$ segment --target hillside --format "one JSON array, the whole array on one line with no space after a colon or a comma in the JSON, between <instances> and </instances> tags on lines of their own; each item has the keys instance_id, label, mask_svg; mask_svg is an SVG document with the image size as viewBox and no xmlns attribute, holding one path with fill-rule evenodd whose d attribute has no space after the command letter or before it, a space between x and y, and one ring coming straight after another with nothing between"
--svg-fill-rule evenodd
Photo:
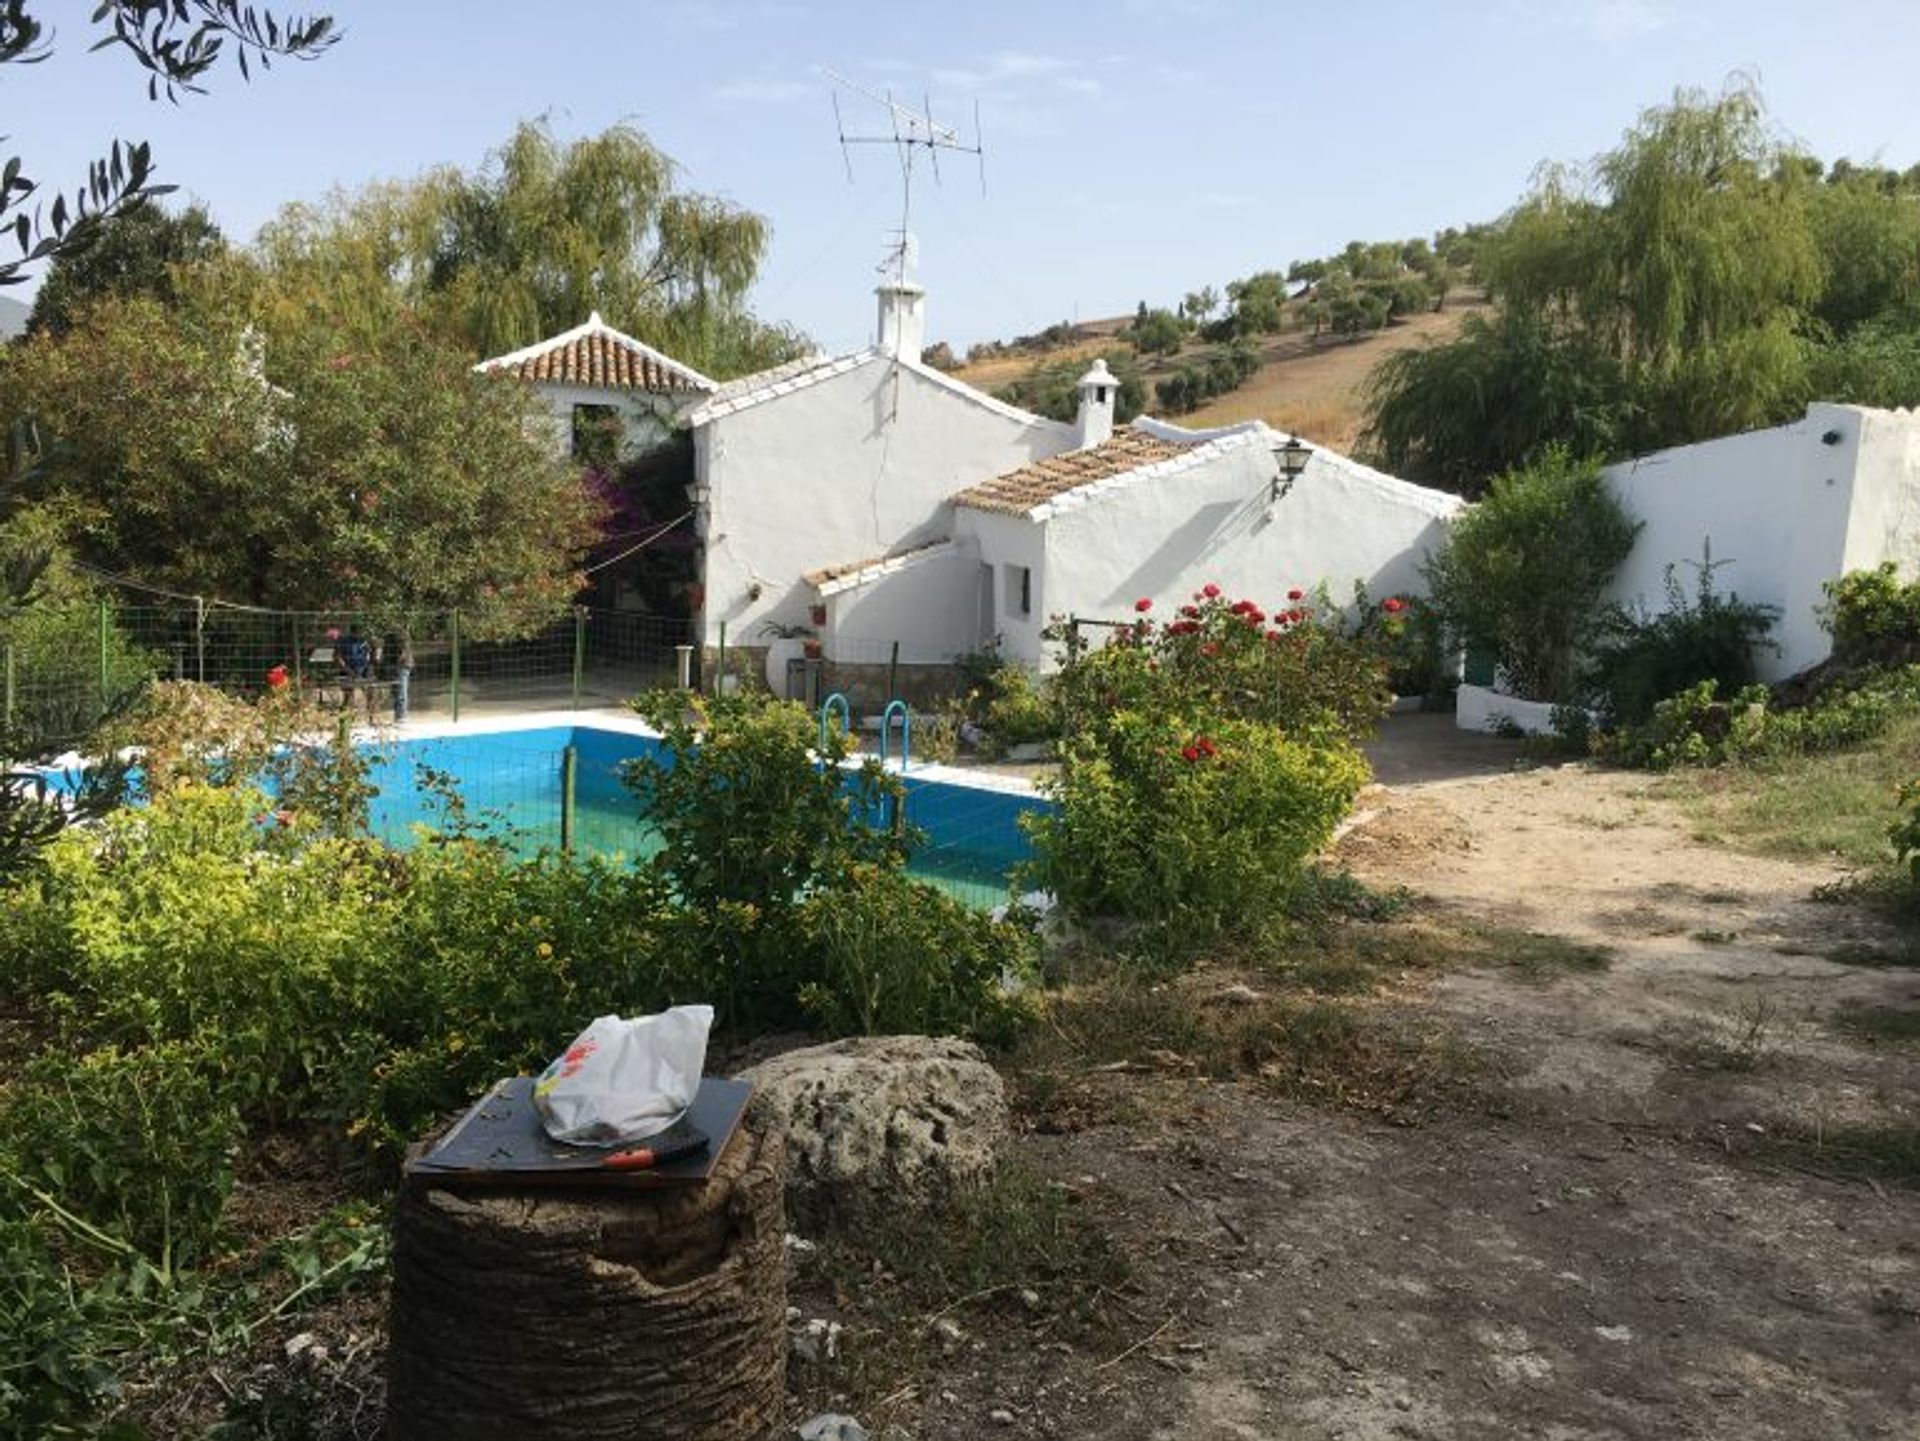
<instances>
[{"instance_id":1,"label":"hillside","mask_svg":"<svg viewBox=\"0 0 1920 1441\"><path fill-rule=\"evenodd\" d=\"M1242 386L1188 413L1167 418L1192 427L1222 425L1255 418L1346 454L1354 449L1362 424L1362 391L1367 375L1381 358L1398 350L1453 337L1466 313L1486 306L1477 293L1462 291L1439 312L1422 312L1353 339L1322 334L1317 340L1301 330L1257 338L1262 365ZM1035 364L1089 358L1124 342L1114 337L1129 318L1083 324L1075 334L1085 337L1060 347L996 355L953 371L959 379L993 392L1030 370ZM1177 355L1141 358L1141 372L1148 388L1147 415L1162 413L1153 399L1153 383L1212 353L1217 347L1189 342Z\"/></svg>"}]
</instances>

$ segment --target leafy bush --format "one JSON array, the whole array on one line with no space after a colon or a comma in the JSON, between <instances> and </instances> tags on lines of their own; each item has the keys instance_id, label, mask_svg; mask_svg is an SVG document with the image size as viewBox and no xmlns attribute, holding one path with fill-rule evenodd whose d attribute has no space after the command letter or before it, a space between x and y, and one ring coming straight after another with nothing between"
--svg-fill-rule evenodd
<instances>
[{"instance_id":1,"label":"leafy bush","mask_svg":"<svg viewBox=\"0 0 1920 1441\"><path fill-rule=\"evenodd\" d=\"M1432 600L1453 635L1466 645L1492 651L1517 698L1565 703L1576 699L1578 667L1584 650L1598 635L1605 615L1600 602L1610 578L1632 548L1639 526L1627 516L1602 481L1598 464L1553 447L1534 465L1497 476L1484 499L1454 520L1448 541L1427 565Z\"/></svg>"},{"instance_id":2,"label":"leafy bush","mask_svg":"<svg viewBox=\"0 0 1920 1441\"><path fill-rule=\"evenodd\" d=\"M1003 754L1014 746L1050 740L1060 734L1061 722L1057 707L1033 675L1020 666L1006 665L995 673L982 710L981 723L989 753Z\"/></svg>"},{"instance_id":3,"label":"leafy bush","mask_svg":"<svg viewBox=\"0 0 1920 1441\"><path fill-rule=\"evenodd\" d=\"M1670 565L1666 572L1667 610L1651 617L1618 611L1606 620L1594 642L1587 683L1605 720L1614 726L1644 724L1659 701L1705 679L1733 694L1756 680L1755 652L1780 614L1777 607L1742 602L1736 593L1723 598L1713 591L1712 574L1719 564L1708 555L1699 565L1695 597L1689 602Z\"/></svg>"},{"instance_id":4,"label":"leafy bush","mask_svg":"<svg viewBox=\"0 0 1920 1441\"><path fill-rule=\"evenodd\" d=\"M1893 562L1885 562L1875 569L1850 572L1823 585L1826 601L1822 618L1834 638L1834 659L1845 666L1911 659L1920 642L1920 582L1901 583Z\"/></svg>"},{"instance_id":5,"label":"leafy bush","mask_svg":"<svg viewBox=\"0 0 1920 1441\"><path fill-rule=\"evenodd\" d=\"M1902 785L1898 795L1898 803L1903 813L1888 829L1888 838L1894 849L1897 859L1908 867L1914 886L1920 889L1920 779Z\"/></svg>"},{"instance_id":6,"label":"leafy bush","mask_svg":"<svg viewBox=\"0 0 1920 1441\"><path fill-rule=\"evenodd\" d=\"M1124 918L1158 924L1167 936L1192 940L1256 925L1285 904L1301 866L1326 843L1367 777L1365 762L1343 735L1309 732L1296 739L1271 724L1216 715L1199 722L1193 713L1125 706L1077 729L1063 744L1061 770L1049 787L1059 809L1030 822L1036 856L1031 877L1075 916Z\"/></svg>"},{"instance_id":7,"label":"leafy bush","mask_svg":"<svg viewBox=\"0 0 1920 1441\"><path fill-rule=\"evenodd\" d=\"M1724 698L1716 681L1705 680L1658 703L1646 723L1601 736L1595 744L1599 754L1618 763L1660 769L1683 765L1707 765L1834 751L1858 746L1882 733L1899 716L1920 707L1920 666L1883 673L1852 687L1830 690L1808 706L1792 709L1770 709L1771 694L1765 686L1750 686Z\"/></svg>"},{"instance_id":8,"label":"leafy bush","mask_svg":"<svg viewBox=\"0 0 1920 1441\"><path fill-rule=\"evenodd\" d=\"M934 887L887 866L859 865L839 885L814 891L801 905L797 917L813 976L800 990L801 1005L822 1029L832 1034L878 1034L920 1031L1005 1041L1030 1009L1022 988L1033 980L1031 933L970 908Z\"/></svg>"},{"instance_id":9,"label":"leafy bush","mask_svg":"<svg viewBox=\"0 0 1920 1441\"><path fill-rule=\"evenodd\" d=\"M1190 713L1197 723L1215 715L1276 725L1294 733L1329 731L1356 738L1368 734L1390 705L1385 658L1363 631L1351 631L1322 594L1310 597L1297 586L1269 613L1250 599L1229 600L1217 585L1207 584L1169 623L1158 624L1146 615L1098 650L1088 649L1069 628L1050 632L1067 643L1067 660L1052 682L1069 733L1098 723L1101 714L1120 708ZM1383 604L1398 609L1403 603L1395 599Z\"/></svg>"},{"instance_id":10,"label":"leafy bush","mask_svg":"<svg viewBox=\"0 0 1920 1441\"><path fill-rule=\"evenodd\" d=\"M116 1237L146 1258L159 1277L171 1278L178 1267L208 1253L232 1179L232 1160L240 1132L238 1111L218 1079L220 1059L215 1051L191 1042L172 1042L133 1050L109 1047L76 1056L57 1050L38 1057L6 1095L0 1121L15 1175L54 1199L64 1213Z\"/></svg>"}]
</instances>

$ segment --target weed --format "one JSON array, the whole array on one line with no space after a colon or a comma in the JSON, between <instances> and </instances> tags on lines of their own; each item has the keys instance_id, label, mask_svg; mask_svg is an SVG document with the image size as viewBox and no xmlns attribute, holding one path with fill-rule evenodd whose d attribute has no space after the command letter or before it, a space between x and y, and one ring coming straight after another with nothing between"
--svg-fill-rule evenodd
<instances>
[{"instance_id":1,"label":"weed","mask_svg":"<svg viewBox=\"0 0 1920 1441\"><path fill-rule=\"evenodd\" d=\"M1729 945L1737 939L1737 932L1725 929L1706 928L1697 930L1691 933L1691 938L1705 945Z\"/></svg>"},{"instance_id":2,"label":"weed","mask_svg":"<svg viewBox=\"0 0 1920 1441\"><path fill-rule=\"evenodd\" d=\"M1051 1333L1064 1341L1099 1334L1106 1328L1101 1297L1127 1284L1129 1262L1081 1196L1027 1169L1009 1164L986 1186L933 1213L875 1212L821 1239L795 1282L796 1302L814 1316L837 1310L846 1333L837 1359L797 1365L789 1382L806 1400L866 1414L879 1400L927 1372L958 1329L943 1337L933 1324L941 1320L968 1333L986 1331L1018 1317L1020 1344L1026 1344L1026 1326L1044 1315Z\"/></svg>"},{"instance_id":3,"label":"weed","mask_svg":"<svg viewBox=\"0 0 1920 1441\"><path fill-rule=\"evenodd\" d=\"M1920 969L1920 942L1903 938L1892 946L1883 946L1856 941L1847 942L1821 954L1826 959L1836 964L1863 969Z\"/></svg>"},{"instance_id":4,"label":"weed","mask_svg":"<svg viewBox=\"0 0 1920 1441\"><path fill-rule=\"evenodd\" d=\"M1887 1180L1906 1185L1920 1185L1920 1125L1907 1121L1896 1123L1816 1129L1791 1128L1765 1136L1752 1148L1757 1156L1830 1174L1872 1180Z\"/></svg>"},{"instance_id":5,"label":"weed","mask_svg":"<svg viewBox=\"0 0 1920 1441\"><path fill-rule=\"evenodd\" d=\"M1920 1043L1920 1009L1882 1005L1853 1004L1839 1008L1831 1018L1832 1025L1842 1032L1866 1041L1905 1044Z\"/></svg>"},{"instance_id":6,"label":"weed","mask_svg":"<svg viewBox=\"0 0 1920 1441\"><path fill-rule=\"evenodd\" d=\"M1528 979L1539 980L1567 972L1590 973L1608 969L1614 956L1608 947L1555 935L1506 927L1481 926L1469 928L1463 935L1459 958L1469 964L1506 966Z\"/></svg>"},{"instance_id":7,"label":"weed","mask_svg":"<svg viewBox=\"0 0 1920 1441\"><path fill-rule=\"evenodd\" d=\"M1762 996L1742 1005L1733 1016L1719 1019L1700 1018L1666 1028L1661 1035L1666 1049L1684 1069L1702 1072L1750 1073L1767 1063L1774 1049L1773 1031L1780 1017L1775 1002Z\"/></svg>"}]
</instances>

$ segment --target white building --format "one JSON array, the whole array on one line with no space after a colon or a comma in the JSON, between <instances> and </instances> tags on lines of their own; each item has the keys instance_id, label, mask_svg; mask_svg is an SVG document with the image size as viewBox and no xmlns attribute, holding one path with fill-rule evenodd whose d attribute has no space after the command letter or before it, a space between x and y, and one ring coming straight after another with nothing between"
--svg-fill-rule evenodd
<instances>
[{"instance_id":1,"label":"white building","mask_svg":"<svg viewBox=\"0 0 1920 1441\"><path fill-rule=\"evenodd\" d=\"M581 325L539 343L478 363L476 372L514 376L530 385L550 412L557 449L578 456L584 438L596 429L611 428L619 432L619 453L630 455L664 440L692 408L719 388L716 382L658 350L605 324L597 310Z\"/></svg>"},{"instance_id":2,"label":"white building","mask_svg":"<svg viewBox=\"0 0 1920 1441\"><path fill-rule=\"evenodd\" d=\"M1050 616L1129 617L1141 596L1171 607L1207 580L1277 607L1288 588L1326 582L1340 598L1360 579L1378 594L1417 588L1420 562L1459 498L1406 484L1320 450L1290 486L1279 480L1276 433L1259 423L1197 432L1147 421L1114 430L1115 380L1100 361L1083 377L1077 421L1065 425L1019 410L920 363L925 293L908 282L881 286L877 343L850 356L810 359L724 386L691 412L706 575L702 632L706 644L757 647L779 630L813 629L830 661L848 664L938 665L997 640L1006 656L1036 666L1048 660L1040 634Z\"/></svg>"}]
</instances>

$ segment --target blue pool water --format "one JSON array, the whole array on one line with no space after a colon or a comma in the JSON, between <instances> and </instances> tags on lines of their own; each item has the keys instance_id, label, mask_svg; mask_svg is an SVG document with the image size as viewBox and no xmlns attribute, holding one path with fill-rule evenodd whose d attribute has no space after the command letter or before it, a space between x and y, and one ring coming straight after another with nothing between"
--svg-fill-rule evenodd
<instances>
[{"instance_id":1,"label":"blue pool water","mask_svg":"<svg viewBox=\"0 0 1920 1441\"><path fill-rule=\"evenodd\" d=\"M415 824L445 826L448 816L442 795L420 783L423 767L442 774L464 804L467 821L488 826L526 854L560 845L563 751L575 747L575 845L585 852L640 860L660 849L658 832L641 813L638 800L619 780L622 762L659 748L654 738L595 727L559 725L516 731L413 739L377 746L369 780L380 788L370 816L376 836L397 845L409 844ZM1019 815L1049 809L1051 803L1036 797L909 775L904 778L906 819L927 837L908 869L973 905L992 906L1007 898L1010 871L1031 854Z\"/></svg>"}]
</instances>

